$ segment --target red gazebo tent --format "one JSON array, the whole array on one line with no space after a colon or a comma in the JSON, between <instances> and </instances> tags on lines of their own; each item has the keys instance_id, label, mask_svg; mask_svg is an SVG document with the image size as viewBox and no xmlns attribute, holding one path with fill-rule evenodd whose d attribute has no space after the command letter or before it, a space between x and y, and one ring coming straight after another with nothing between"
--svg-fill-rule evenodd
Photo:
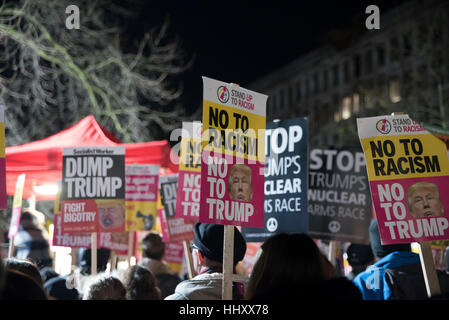
<instances>
[{"instance_id":1,"label":"red gazebo tent","mask_svg":"<svg viewBox=\"0 0 449 320\"><path fill-rule=\"evenodd\" d=\"M14 195L17 178L22 172L26 174L23 198L31 198L33 185L38 186L42 185L53 184L62 179L62 149L67 147L88 146L125 146L125 164L159 164L163 173L178 172L177 166L170 161L170 146L167 140L138 143L122 143L109 132L100 126L92 115L90 115L68 128L52 136L25 144L6 148L6 165L7 195ZM36 200L54 200L55 196L36 194Z\"/></svg>"}]
</instances>

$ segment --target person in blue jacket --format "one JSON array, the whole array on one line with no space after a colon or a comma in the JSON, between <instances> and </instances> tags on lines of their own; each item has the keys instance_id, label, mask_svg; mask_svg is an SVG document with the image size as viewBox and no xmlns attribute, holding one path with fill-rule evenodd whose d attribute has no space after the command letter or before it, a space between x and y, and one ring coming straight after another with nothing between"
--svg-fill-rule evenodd
<instances>
[{"instance_id":1,"label":"person in blue jacket","mask_svg":"<svg viewBox=\"0 0 449 320\"><path fill-rule=\"evenodd\" d=\"M413 269L420 268L420 259L418 254L411 252L411 244L381 245L379 230L377 220L373 219L369 227L370 244L377 261L363 272L359 273L353 280L354 284L360 289L364 300L386 300L395 299L393 293L395 284L390 275L395 274L390 271L397 269L402 269L401 274L407 275L407 266L413 267ZM423 286L419 283L414 291L422 293Z\"/></svg>"}]
</instances>

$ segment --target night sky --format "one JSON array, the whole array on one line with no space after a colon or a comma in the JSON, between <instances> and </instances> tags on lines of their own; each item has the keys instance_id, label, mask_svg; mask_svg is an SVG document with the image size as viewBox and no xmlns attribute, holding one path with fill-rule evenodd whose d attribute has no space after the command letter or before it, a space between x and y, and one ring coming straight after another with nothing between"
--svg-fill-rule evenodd
<instances>
[{"instance_id":1,"label":"night sky","mask_svg":"<svg viewBox=\"0 0 449 320\"><path fill-rule=\"evenodd\" d=\"M133 24L134 30L143 30L161 22L168 15L171 21L170 32L180 37L183 41L183 46L189 55L195 54L195 62L191 70L183 76L185 90L183 99L187 107L192 110L200 105L202 97L202 75L227 82L237 83L242 86L280 67L325 43L328 31L360 25L364 28L365 8L372 3L379 6L381 15L390 8L404 2L400 0L378 1L345 0L341 1L275 1L270 2L252 1L234 1L164 0L157 4L147 1L141 8L141 15ZM360 20L354 20L358 15Z\"/></svg>"}]
</instances>

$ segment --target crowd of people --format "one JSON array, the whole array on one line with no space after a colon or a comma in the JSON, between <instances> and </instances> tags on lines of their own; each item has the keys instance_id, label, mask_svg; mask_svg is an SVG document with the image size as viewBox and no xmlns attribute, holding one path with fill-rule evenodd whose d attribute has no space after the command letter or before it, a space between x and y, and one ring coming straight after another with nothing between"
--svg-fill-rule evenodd
<instances>
[{"instance_id":1,"label":"crowd of people","mask_svg":"<svg viewBox=\"0 0 449 320\"><path fill-rule=\"evenodd\" d=\"M3 259L0 269L0 296L2 300L161 300L167 295L173 293L176 286L181 280L168 266L162 259L165 248L159 235L151 233L143 241L146 245L143 252L144 258L140 264L130 266L125 270L107 271L107 267L110 262L110 249L97 249L97 273L92 276L91 259L91 249L83 248L79 250L79 261L76 269L70 275L60 275L50 266L39 267L41 261L28 258L9 258ZM158 255L154 257L155 244L157 245Z\"/></svg>"},{"instance_id":2,"label":"crowd of people","mask_svg":"<svg viewBox=\"0 0 449 320\"><path fill-rule=\"evenodd\" d=\"M157 233L148 233L141 243L143 258L135 265L131 265L125 270L106 271L112 254L108 249L97 249L97 273L92 276L91 263L91 249L80 249L77 268L69 275L60 275L52 268L51 257L32 214L24 214L23 218L29 235L21 235L22 243L14 258L5 258L0 265L0 297L4 300L218 300L222 299L223 251L224 225L196 223L194 227L194 239L191 245L191 251L195 276L190 279L181 279L164 260L165 243ZM343 276L321 251L313 239L306 234L292 234L282 233L273 235L261 245L258 257L246 281L232 283L232 300L306 300L317 299L321 301L344 300L446 300L449 296L449 275L447 270L437 270L441 294L428 298L419 255L411 251L411 244L381 245L377 220L373 219L369 228L370 244L351 244L346 250L347 260L353 270ZM238 273L237 264L245 258L247 244L239 229L234 226L234 272ZM38 246L33 242L34 237Z\"/></svg>"}]
</instances>

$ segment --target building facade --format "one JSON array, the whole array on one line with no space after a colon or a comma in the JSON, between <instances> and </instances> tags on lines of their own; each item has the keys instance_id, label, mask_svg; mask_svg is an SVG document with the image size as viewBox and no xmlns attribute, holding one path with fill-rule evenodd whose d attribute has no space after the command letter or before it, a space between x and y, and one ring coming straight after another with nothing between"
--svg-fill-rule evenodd
<instances>
[{"instance_id":1,"label":"building facade","mask_svg":"<svg viewBox=\"0 0 449 320\"><path fill-rule=\"evenodd\" d=\"M356 127L356 118L401 112L408 113L415 121L445 127L449 125L449 88L449 43L448 4L444 1L408 1L386 12L380 12L380 29L367 30L363 19L349 42L342 46L341 43L329 43L299 58L285 66L249 84L247 88L269 95L267 110L267 120L308 116L310 142L312 146L338 146L359 145Z\"/></svg>"}]
</instances>

